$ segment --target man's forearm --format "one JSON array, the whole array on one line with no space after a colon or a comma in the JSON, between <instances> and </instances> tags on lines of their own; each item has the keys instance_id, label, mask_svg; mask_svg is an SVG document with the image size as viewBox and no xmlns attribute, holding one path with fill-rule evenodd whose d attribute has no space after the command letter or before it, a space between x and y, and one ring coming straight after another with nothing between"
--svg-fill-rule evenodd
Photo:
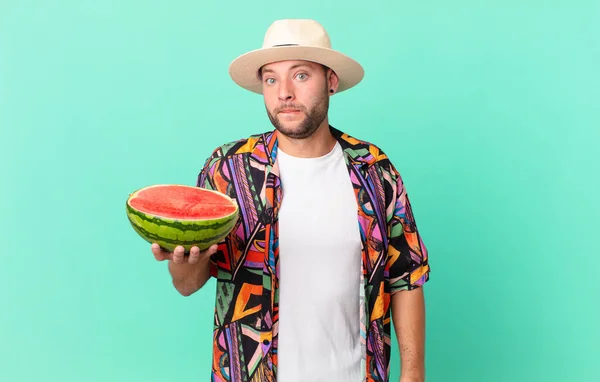
<instances>
[{"instance_id":1,"label":"man's forearm","mask_svg":"<svg viewBox=\"0 0 600 382\"><path fill-rule=\"evenodd\" d=\"M425 375L424 354L425 340L425 306L423 288L418 288L410 291L401 291L392 295L391 300L392 319L398 342L401 362L401 382L420 382L424 381Z\"/></svg>"}]
</instances>

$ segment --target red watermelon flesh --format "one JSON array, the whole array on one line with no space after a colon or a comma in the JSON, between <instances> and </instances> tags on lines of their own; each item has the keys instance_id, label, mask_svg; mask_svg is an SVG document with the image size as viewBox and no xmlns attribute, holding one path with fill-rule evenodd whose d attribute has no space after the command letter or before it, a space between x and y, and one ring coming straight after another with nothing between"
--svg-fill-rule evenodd
<instances>
[{"instance_id":1,"label":"red watermelon flesh","mask_svg":"<svg viewBox=\"0 0 600 382\"><path fill-rule=\"evenodd\" d=\"M132 207L141 212L151 215L181 220L207 220L216 219L230 215L236 211L237 207L229 198L218 192L197 187L181 185L165 185L145 188L139 191L129 202Z\"/></svg>"}]
</instances>

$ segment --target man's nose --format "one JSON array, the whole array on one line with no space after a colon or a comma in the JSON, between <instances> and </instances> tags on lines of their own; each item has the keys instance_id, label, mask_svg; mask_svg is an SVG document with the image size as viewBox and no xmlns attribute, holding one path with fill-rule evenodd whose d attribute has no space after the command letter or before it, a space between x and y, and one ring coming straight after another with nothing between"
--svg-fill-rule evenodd
<instances>
[{"instance_id":1,"label":"man's nose","mask_svg":"<svg viewBox=\"0 0 600 382\"><path fill-rule=\"evenodd\" d=\"M293 85L288 82L290 81L282 81L281 83L280 81L279 92L279 99L283 101L288 101L293 99L294 98L293 89Z\"/></svg>"}]
</instances>

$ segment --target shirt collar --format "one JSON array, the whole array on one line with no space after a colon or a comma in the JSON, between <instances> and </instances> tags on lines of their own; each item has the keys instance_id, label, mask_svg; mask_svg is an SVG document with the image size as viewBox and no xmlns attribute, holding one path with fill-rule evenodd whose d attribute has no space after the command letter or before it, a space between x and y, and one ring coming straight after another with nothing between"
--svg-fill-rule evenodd
<instances>
[{"instance_id":1,"label":"shirt collar","mask_svg":"<svg viewBox=\"0 0 600 382\"><path fill-rule=\"evenodd\" d=\"M368 166L387 157L377 147L369 143L357 139L337 129L330 125L329 128L334 137L340 144L349 162L354 165L363 166ZM252 157L257 158L266 159L271 168L275 164L277 153L277 131L273 130L259 136L255 141L252 151Z\"/></svg>"}]
</instances>

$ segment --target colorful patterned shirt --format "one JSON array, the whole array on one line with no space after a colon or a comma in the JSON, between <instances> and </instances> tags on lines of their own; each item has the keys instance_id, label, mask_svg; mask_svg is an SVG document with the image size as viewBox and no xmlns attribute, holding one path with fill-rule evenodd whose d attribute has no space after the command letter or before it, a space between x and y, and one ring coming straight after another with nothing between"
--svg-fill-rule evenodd
<instances>
[{"instance_id":1,"label":"colorful patterned shirt","mask_svg":"<svg viewBox=\"0 0 600 382\"><path fill-rule=\"evenodd\" d=\"M211 274L216 280L216 301L214 314L213 352L211 381L254 382L276 381L277 370L278 308L278 212L284 192L281 186L277 161L277 131L271 131L219 146L206 161L197 179L197 186L222 192L235 200L240 207L240 217L235 227L211 258ZM343 149L346 163L357 201L357 222L360 230L362 245L361 332L364 381L388 381L390 372L391 294L420 287L429 279L428 253L418 232L409 201L401 176L386 155L375 145L354 138L330 126L330 130Z\"/></svg>"}]
</instances>

